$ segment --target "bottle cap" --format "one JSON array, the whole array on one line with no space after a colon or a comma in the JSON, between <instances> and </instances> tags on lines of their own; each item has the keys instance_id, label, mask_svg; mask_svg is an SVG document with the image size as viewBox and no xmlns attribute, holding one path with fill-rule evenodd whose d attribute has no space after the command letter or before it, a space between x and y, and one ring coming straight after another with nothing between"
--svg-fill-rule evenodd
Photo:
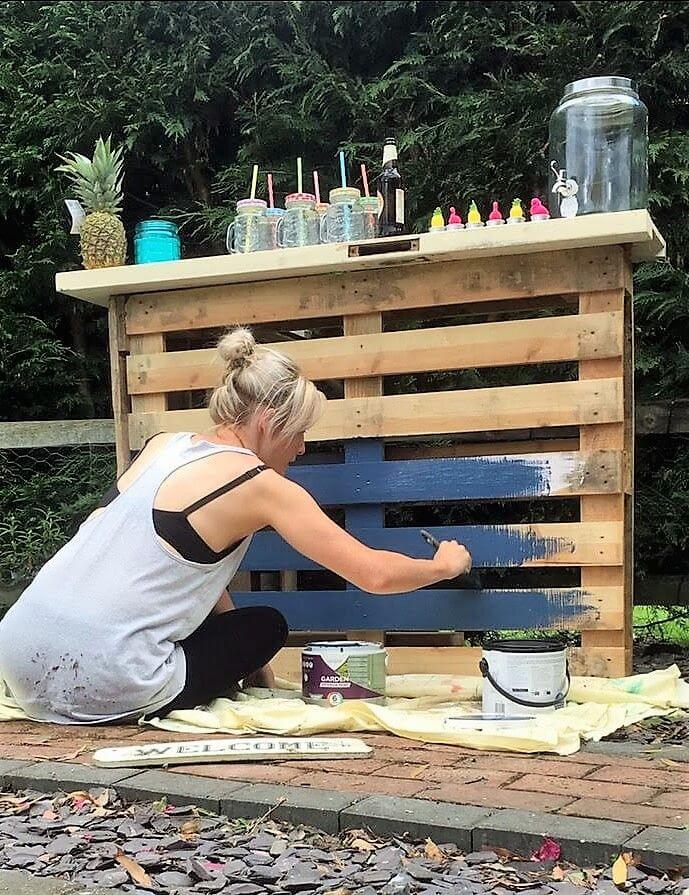
<instances>
[{"instance_id":1,"label":"bottle cap","mask_svg":"<svg viewBox=\"0 0 689 895\"><path fill-rule=\"evenodd\" d=\"M530 208L530 215L532 220L546 220L550 218L550 213L546 206L541 202L540 198L535 197L531 199Z\"/></svg>"}]
</instances>

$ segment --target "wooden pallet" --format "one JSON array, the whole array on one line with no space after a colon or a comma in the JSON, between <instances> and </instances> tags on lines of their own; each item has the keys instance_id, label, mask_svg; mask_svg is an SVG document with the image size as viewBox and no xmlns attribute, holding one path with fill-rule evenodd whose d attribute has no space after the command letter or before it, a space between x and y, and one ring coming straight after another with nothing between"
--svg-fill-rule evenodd
<instances>
[{"instance_id":1,"label":"wooden pallet","mask_svg":"<svg viewBox=\"0 0 689 895\"><path fill-rule=\"evenodd\" d=\"M582 647L573 654L576 672L616 676L631 671L633 417L631 257L624 245L633 243L637 258L656 253L663 244L645 212L624 212L592 223L559 221L483 234L443 234L440 248L425 236L417 246L388 253L390 242L277 253L271 274L267 255L218 260L212 276L194 261L166 264L158 282L135 292L152 272L133 269L129 286L118 268L109 286L90 272L64 274L58 288L99 303L110 288L110 348L119 462L157 431L203 430L211 424L206 410L193 408L192 394L215 387L221 372L212 345L218 327L250 323L260 332L310 332L311 336L274 344L298 362L305 374L337 393L308 437L312 450L291 473L325 508L342 513L346 528L371 546L428 557L429 549L419 536L419 513L433 516L439 506L459 524L423 524L438 538L456 538L467 545L479 570L516 570L514 583L460 591L448 586L395 597L375 597L338 583L303 584L318 567L270 532L257 533L245 560L236 605L265 604L280 608L294 631L353 632L359 636L384 636L384 632L453 632L531 628L582 630ZM390 671L476 672L477 651L466 646L391 646ZM501 381L473 388L447 378L468 370L480 371ZM280 673L298 679L298 651L286 650L277 662ZM279 571L279 586L257 594L249 584ZM550 569L547 585L521 582L530 569ZM482 509L483 521L460 524L467 507ZM529 520L515 523L509 507L528 506ZM533 383L516 385L515 372L534 370ZM237 267L218 282L218 267ZM529 231L540 238L530 247L523 239ZM323 259L339 251L329 270Z\"/></svg>"}]
</instances>

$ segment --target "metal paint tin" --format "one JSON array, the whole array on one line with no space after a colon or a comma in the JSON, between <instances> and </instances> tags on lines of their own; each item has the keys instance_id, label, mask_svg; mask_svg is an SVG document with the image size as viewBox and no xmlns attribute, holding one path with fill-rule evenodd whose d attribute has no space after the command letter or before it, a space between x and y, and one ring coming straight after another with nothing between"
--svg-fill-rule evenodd
<instances>
[{"instance_id":1,"label":"metal paint tin","mask_svg":"<svg viewBox=\"0 0 689 895\"><path fill-rule=\"evenodd\" d=\"M334 706L340 705L346 700L364 700L370 702L382 703L385 699L386 653L381 644L351 641L325 641L307 644L302 653L302 691L304 700L311 703Z\"/></svg>"}]
</instances>

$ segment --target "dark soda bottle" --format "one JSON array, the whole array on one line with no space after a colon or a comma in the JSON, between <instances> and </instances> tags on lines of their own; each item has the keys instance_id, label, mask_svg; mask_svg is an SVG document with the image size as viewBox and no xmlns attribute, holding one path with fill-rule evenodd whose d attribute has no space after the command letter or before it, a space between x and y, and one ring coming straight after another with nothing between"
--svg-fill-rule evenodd
<instances>
[{"instance_id":1,"label":"dark soda bottle","mask_svg":"<svg viewBox=\"0 0 689 895\"><path fill-rule=\"evenodd\" d=\"M397 236L405 233L405 195L401 175L398 168L398 157L395 140L390 138L385 141L383 152L383 168L379 180L379 191L382 198L382 211L380 219L380 230L381 236Z\"/></svg>"}]
</instances>

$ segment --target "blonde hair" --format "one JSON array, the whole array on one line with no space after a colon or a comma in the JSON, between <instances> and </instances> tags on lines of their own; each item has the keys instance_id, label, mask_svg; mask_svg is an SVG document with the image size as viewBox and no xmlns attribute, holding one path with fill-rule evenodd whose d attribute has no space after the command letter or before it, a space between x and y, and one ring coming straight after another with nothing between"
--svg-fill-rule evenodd
<instances>
[{"instance_id":1,"label":"blonde hair","mask_svg":"<svg viewBox=\"0 0 689 895\"><path fill-rule=\"evenodd\" d=\"M278 351L257 344L251 332L245 328L237 327L220 338L217 348L225 367L222 384L213 391L209 403L210 415L215 424L241 425L247 422L258 408L271 408L274 412L270 424L271 433L289 438L309 429L321 415L325 398L311 381L302 376L297 365L290 359Z\"/></svg>"}]
</instances>

